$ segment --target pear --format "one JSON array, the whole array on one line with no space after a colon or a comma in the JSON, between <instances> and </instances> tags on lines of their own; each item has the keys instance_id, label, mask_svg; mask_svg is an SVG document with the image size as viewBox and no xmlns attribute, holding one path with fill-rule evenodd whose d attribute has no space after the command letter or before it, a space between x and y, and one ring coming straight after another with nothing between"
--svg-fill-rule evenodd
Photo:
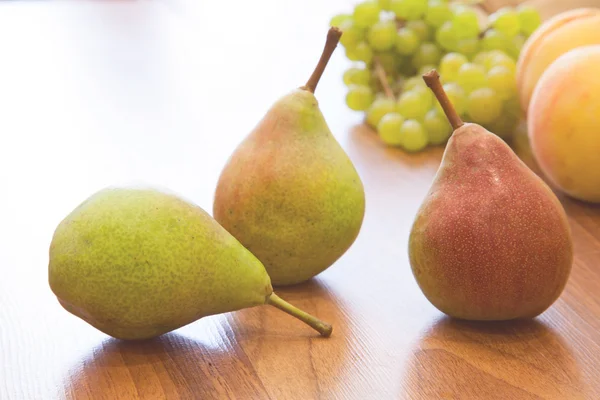
<instances>
[{"instance_id":1,"label":"pear","mask_svg":"<svg viewBox=\"0 0 600 400\"><path fill-rule=\"evenodd\" d=\"M332 134L320 110L314 93L318 82L342 34L337 28L332 28L328 34L324 51L314 72L306 84L277 100L251 133L247 136L230 157L219 178L214 200L213 215L217 221L263 262L274 285L289 285L306 281L331 266L354 243L362 224L365 207L364 187L351 161Z\"/></svg>"},{"instance_id":2,"label":"pear","mask_svg":"<svg viewBox=\"0 0 600 400\"><path fill-rule=\"evenodd\" d=\"M270 304L304 321L325 336L329 336L332 330L331 326L286 303L273 292L269 277L260 261L255 257L201 208L175 195L154 189L124 188L108 188L97 192L72 211L57 227L51 242L49 258L49 285L64 308L106 334L122 339L145 339L161 335L207 316L265 304Z\"/></svg>"},{"instance_id":3,"label":"pear","mask_svg":"<svg viewBox=\"0 0 600 400\"><path fill-rule=\"evenodd\" d=\"M434 306L449 316L471 320L505 320L535 317L550 307L563 291L569 276L573 259L573 246L569 224L563 208L551 189L520 160L508 145L497 136L478 125L461 121L444 92L439 80L439 76L435 70L423 77L438 99L454 130L445 150L441 164L430 189L414 220L409 239L409 256L413 274L423 293Z\"/></svg>"}]
</instances>

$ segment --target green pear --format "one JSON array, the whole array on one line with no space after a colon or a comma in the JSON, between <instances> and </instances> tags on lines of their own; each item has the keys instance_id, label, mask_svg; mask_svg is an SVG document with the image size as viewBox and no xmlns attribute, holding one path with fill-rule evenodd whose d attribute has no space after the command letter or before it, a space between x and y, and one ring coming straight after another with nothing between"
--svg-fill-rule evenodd
<instances>
[{"instance_id":1,"label":"green pear","mask_svg":"<svg viewBox=\"0 0 600 400\"><path fill-rule=\"evenodd\" d=\"M66 310L79 317L106 334L122 339L144 339L154 337L186 325L203 317L266 304L271 304L306 322L325 336L331 335L331 327L285 302L273 292L270 279L261 262L201 208L175 195L154 189L108 188L94 194L75 209L58 225L51 242L49 258L49 284L60 303Z\"/></svg>"},{"instance_id":2,"label":"green pear","mask_svg":"<svg viewBox=\"0 0 600 400\"><path fill-rule=\"evenodd\" d=\"M409 257L413 273L423 293L436 308L453 317L471 320L505 320L535 317L550 307L563 291L570 273L573 259L573 245L567 217L559 201L549 187L525 165L502 139L477 124L462 122L444 92L436 72L432 71L423 77L438 98L454 130L447 144L442 161L430 190L416 215L409 238Z\"/></svg>"},{"instance_id":3,"label":"green pear","mask_svg":"<svg viewBox=\"0 0 600 400\"><path fill-rule=\"evenodd\" d=\"M220 176L214 199L213 214L217 221L263 262L274 285L289 285L305 281L325 270L344 254L356 239L364 217L365 203L364 187L351 161L330 131L313 92L339 40L341 32L333 27L328 33L327 42L319 63L306 85L279 99L230 157Z\"/></svg>"}]
</instances>

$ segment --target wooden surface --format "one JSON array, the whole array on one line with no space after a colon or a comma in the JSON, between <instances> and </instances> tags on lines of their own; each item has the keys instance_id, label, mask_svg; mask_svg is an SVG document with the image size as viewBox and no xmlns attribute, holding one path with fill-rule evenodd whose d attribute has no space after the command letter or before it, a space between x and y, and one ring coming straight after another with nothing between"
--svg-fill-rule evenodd
<instances>
[{"instance_id":1,"label":"wooden surface","mask_svg":"<svg viewBox=\"0 0 600 400\"><path fill-rule=\"evenodd\" d=\"M553 307L533 322L486 324L457 322L446 318L425 300L412 277L407 258L407 239L412 220L439 164L441 149L412 156L384 148L344 104L341 74L347 63L341 51L335 54L316 94L330 126L355 163L367 190L367 209L363 229L354 246L334 266L306 285L278 291L281 296L336 326L331 339L318 338L313 331L274 308L262 307L206 318L156 340L132 344L111 339L62 309L47 285L47 249L56 224L89 194L107 185L139 181L169 187L210 210L217 176L228 155L277 97L304 83L322 48L326 23L332 14L349 8L351 1L294 1L262 0L239 2L157 0L97 2L1 2L0 7L0 258L0 400L58 399L504 399L600 399L600 208L560 197L570 217L576 252L572 274L566 290Z\"/></svg>"}]
</instances>

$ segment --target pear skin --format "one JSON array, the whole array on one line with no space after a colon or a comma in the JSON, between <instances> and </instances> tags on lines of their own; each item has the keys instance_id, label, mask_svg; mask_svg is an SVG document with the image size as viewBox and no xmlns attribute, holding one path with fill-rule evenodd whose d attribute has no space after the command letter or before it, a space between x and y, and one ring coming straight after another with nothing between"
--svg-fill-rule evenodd
<instances>
[{"instance_id":1,"label":"pear skin","mask_svg":"<svg viewBox=\"0 0 600 400\"><path fill-rule=\"evenodd\" d=\"M570 229L564 209L550 188L520 160L508 145L497 136L476 124L464 123L455 115L448 116L455 130L447 144L442 161L431 188L417 214L409 237L409 257L413 273L421 289L430 302L441 311L453 317L471 320L504 320L535 317L550 307L563 291L569 276L573 259L573 247Z\"/></svg>"},{"instance_id":2,"label":"pear skin","mask_svg":"<svg viewBox=\"0 0 600 400\"><path fill-rule=\"evenodd\" d=\"M358 234L363 221L365 205L364 187L351 161L329 130L314 93L314 89L339 38L339 31L332 27L321 61L306 85L289 93L274 104L259 123L232 154L222 172L216 190L213 208L214 218L257 257L265 265L274 285L288 285L306 281L332 265L352 245Z\"/></svg>"},{"instance_id":3,"label":"pear skin","mask_svg":"<svg viewBox=\"0 0 600 400\"><path fill-rule=\"evenodd\" d=\"M277 297L272 291L270 279L260 261L246 249L201 208L174 195L151 189L110 188L102 190L89 198L68 215L57 227L50 246L49 283L52 290L66 310L79 317L106 334L122 339L144 339L154 337L186 325L203 317L266 304L273 304L294 314L300 311Z\"/></svg>"}]
</instances>

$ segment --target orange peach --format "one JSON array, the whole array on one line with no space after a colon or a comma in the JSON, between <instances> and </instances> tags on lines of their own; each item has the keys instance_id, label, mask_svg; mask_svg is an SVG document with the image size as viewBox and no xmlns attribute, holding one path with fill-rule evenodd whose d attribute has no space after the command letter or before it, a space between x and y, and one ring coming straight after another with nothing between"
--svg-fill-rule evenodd
<instances>
[{"instance_id":1,"label":"orange peach","mask_svg":"<svg viewBox=\"0 0 600 400\"><path fill-rule=\"evenodd\" d=\"M537 29L527 41L523 47L517 65L517 82L520 100L523 111L527 112L531 96L540 77L549 65L560 56L568 51L578 47L593 44L600 44L600 9L592 8L580 8L561 13L548 20Z\"/></svg>"},{"instance_id":2,"label":"orange peach","mask_svg":"<svg viewBox=\"0 0 600 400\"><path fill-rule=\"evenodd\" d=\"M528 111L528 131L533 154L545 175L560 189L573 197L590 202L600 202L600 75L597 70L600 63L600 45L591 45L577 48L562 55L543 73L533 93Z\"/></svg>"}]
</instances>

